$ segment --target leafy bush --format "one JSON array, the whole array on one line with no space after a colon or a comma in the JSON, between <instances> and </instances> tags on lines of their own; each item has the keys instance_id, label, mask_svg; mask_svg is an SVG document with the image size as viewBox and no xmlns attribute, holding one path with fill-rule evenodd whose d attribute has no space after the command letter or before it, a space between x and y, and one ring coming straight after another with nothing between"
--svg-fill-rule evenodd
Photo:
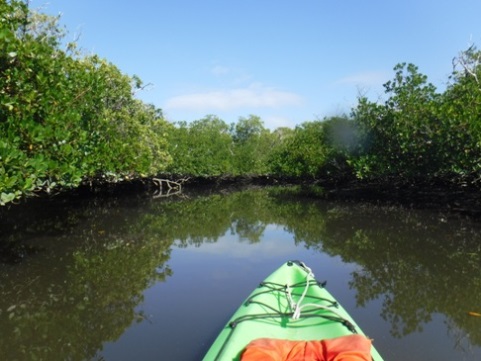
<instances>
[{"instance_id":1,"label":"leafy bush","mask_svg":"<svg viewBox=\"0 0 481 361\"><path fill-rule=\"evenodd\" d=\"M405 177L436 177L448 175L456 178L477 175L481 169L481 85L479 81L481 74L480 60L481 54L475 47L471 47L457 58L458 64L450 78L452 82L444 93L438 93L433 85L427 82L427 77L419 73L417 67L412 64L398 64L394 69L396 73L395 78L384 85L388 99L382 104L369 102L366 98L361 98L353 114L354 120L362 131L363 152L349 161L359 177L376 177L390 175Z\"/></svg>"},{"instance_id":2,"label":"leafy bush","mask_svg":"<svg viewBox=\"0 0 481 361\"><path fill-rule=\"evenodd\" d=\"M133 95L134 87L142 87L137 77L130 77L121 73L118 68L97 56L81 56L74 44L67 44L65 51L61 49L64 31L59 27L57 18L31 12L23 2L10 1L0 3L0 13L4 14L0 23L0 131L2 136L0 143L0 205L40 189L49 191L58 187L75 187L83 180L96 175L113 174L115 178L136 174L153 174L164 169L171 159L166 151L165 131L166 124L158 110L135 99Z\"/></svg>"},{"instance_id":3,"label":"leafy bush","mask_svg":"<svg viewBox=\"0 0 481 361\"><path fill-rule=\"evenodd\" d=\"M386 93L390 97L382 104L373 103L362 97L353 113L355 121L362 130L364 154L352 162L359 176L375 176L393 174L412 176L420 174L435 174L439 169L440 162L438 146L441 128L437 114L439 105L439 95L432 84L427 83L427 77L419 73L417 67L412 64L397 64L394 69L396 73L395 78L384 85Z\"/></svg>"},{"instance_id":4,"label":"leafy bush","mask_svg":"<svg viewBox=\"0 0 481 361\"><path fill-rule=\"evenodd\" d=\"M180 122L170 128L169 135L169 152L172 156L173 160L172 164L167 168L167 172L175 174L179 174L199 176L219 175L221 174L232 173L232 139L229 133L229 127L224 121L214 115L209 115L188 125L186 122Z\"/></svg>"},{"instance_id":5,"label":"leafy bush","mask_svg":"<svg viewBox=\"0 0 481 361\"><path fill-rule=\"evenodd\" d=\"M323 121L316 121L314 122L306 122L296 127L292 135L288 136L284 141L273 153L271 157L271 166L272 172L279 175L300 176L319 176L322 172L323 167L327 164L330 154L330 149L326 143L326 133Z\"/></svg>"}]
</instances>

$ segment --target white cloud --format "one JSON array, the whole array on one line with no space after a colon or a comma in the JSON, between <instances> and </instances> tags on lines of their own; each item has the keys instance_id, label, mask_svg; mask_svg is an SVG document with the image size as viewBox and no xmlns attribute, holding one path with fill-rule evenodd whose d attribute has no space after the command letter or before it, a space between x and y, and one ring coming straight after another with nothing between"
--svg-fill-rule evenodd
<instances>
[{"instance_id":1,"label":"white cloud","mask_svg":"<svg viewBox=\"0 0 481 361\"><path fill-rule=\"evenodd\" d=\"M247 83L252 81L252 76L243 69L241 68L233 67L217 64L209 69L210 74L214 75L216 78L220 78L230 81L232 86L243 84L247 84Z\"/></svg>"},{"instance_id":2,"label":"white cloud","mask_svg":"<svg viewBox=\"0 0 481 361\"><path fill-rule=\"evenodd\" d=\"M228 67L219 65L215 65L211 70L211 73L216 76L221 76L229 74L231 71L232 70Z\"/></svg>"},{"instance_id":3,"label":"white cloud","mask_svg":"<svg viewBox=\"0 0 481 361\"><path fill-rule=\"evenodd\" d=\"M280 127L294 127L297 120L298 119L294 120L283 116L270 115L269 115L261 117L265 126L269 129L276 129Z\"/></svg>"},{"instance_id":4,"label":"white cloud","mask_svg":"<svg viewBox=\"0 0 481 361\"><path fill-rule=\"evenodd\" d=\"M238 233L233 235L228 232L216 242L212 243L204 243L199 247L186 247L183 252L199 253L203 254L220 255L243 259L251 259L255 255L257 259L262 258L277 258L286 257L296 251L296 246L290 234L284 232L281 226L274 224L270 224L266 226L261 242L252 244L246 241L240 241Z\"/></svg>"},{"instance_id":5,"label":"white cloud","mask_svg":"<svg viewBox=\"0 0 481 361\"><path fill-rule=\"evenodd\" d=\"M378 86L383 84L389 79L390 73L383 71L368 71L360 73L354 74L340 79L336 82L339 84L364 85L362 86Z\"/></svg>"},{"instance_id":6,"label":"white cloud","mask_svg":"<svg viewBox=\"0 0 481 361\"><path fill-rule=\"evenodd\" d=\"M173 97L167 100L164 106L165 109L171 109L194 110L223 111L237 109L245 107L254 108L278 108L286 106L298 106L302 104L302 98L297 94L280 90L257 83L254 83L247 87L210 91L186 94Z\"/></svg>"}]
</instances>

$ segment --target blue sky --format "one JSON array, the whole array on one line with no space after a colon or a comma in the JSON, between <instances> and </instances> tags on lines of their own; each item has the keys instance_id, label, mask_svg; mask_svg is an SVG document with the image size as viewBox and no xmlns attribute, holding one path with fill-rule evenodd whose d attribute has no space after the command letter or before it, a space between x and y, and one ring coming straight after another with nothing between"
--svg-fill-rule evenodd
<instances>
[{"instance_id":1,"label":"blue sky","mask_svg":"<svg viewBox=\"0 0 481 361\"><path fill-rule=\"evenodd\" d=\"M251 114L259 115L267 127L294 126L303 122L350 112L360 93L375 101L384 95L382 84L394 76L393 67L400 62L414 63L441 91L452 69L452 58L473 43L481 46L481 1L477 0L296 0L124 0L31 0L31 7L52 14L62 14L61 22L69 30L68 41L79 36L79 44L87 54L95 53L115 64L126 74L139 76L144 82L154 84L137 96L161 108L169 121L192 121L214 113L229 124Z\"/></svg>"}]
</instances>

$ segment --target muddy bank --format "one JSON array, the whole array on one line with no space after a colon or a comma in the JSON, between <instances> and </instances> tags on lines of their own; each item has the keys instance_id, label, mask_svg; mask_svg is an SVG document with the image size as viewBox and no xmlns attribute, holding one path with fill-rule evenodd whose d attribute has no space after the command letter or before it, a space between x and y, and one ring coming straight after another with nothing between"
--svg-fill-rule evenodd
<instances>
[{"instance_id":1,"label":"muddy bank","mask_svg":"<svg viewBox=\"0 0 481 361\"><path fill-rule=\"evenodd\" d=\"M310 197L319 197L324 199L397 205L412 208L421 208L434 209L476 217L481 217L481 187L475 180L442 178L430 179L408 179L390 178L366 180L360 180L347 177L340 179L323 179L284 177L258 176L252 177L244 176L242 177L218 177L193 179L186 182L185 187L222 189L239 188L254 186L299 186L301 192Z\"/></svg>"},{"instance_id":2,"label":"muddy bank","mask_svg":"<svg viewBox=\"0 0 481 361\"><path fill-rule=\"evenodd\" d=\"M401 205L405 207L436 209L476 217L481 217L481 187L475 179L458 179L446 178L426 179L422 178L414 179L385 178L381 179L361 180L350 177L318 179L303 177L254 176L225 176L189 177L178 175L160 175L154 178L143 178L124 180L113 183L100 179L92 179L75 189L70 190L55 194L40 194L34 198L25 200L20 203L35 203L35 199L60 198L66 201L77 198L102 197L118 196L124 194L137 194L142 197L167 197L194 192L199 193L229 192L252 187L281 186L299 186L299 192L308 197L319 197L324 199L381 204ZM155 179L164 181L161 185ZM11 205L3 208L7 208L16 205Z\"/></svg>"},{"instance_id":3,"label":"muddy bank","mask_svg":"<svg viewBox=\"0 0 481 361\"><path fill-rule=\"evenodd\" d=\"M477 217L481 217L481 187L476 180L445 178L423 179L424 178L411 179L393 178L366 180L359 180L351 179L340 182L318 182L325 190L325 198L330 199L339 199L360 202L369 202L393 204L413 208L421 208L434 209Z\"/></svg>"},{"instance_id":4,"label":"muddy bank","mask_svg":"<svg viewBox=\"0 0 481 361\"><path fill-rule=\"evenodd\" d=\"M463 214L475 217L481 216L481 186L476 179L442 178L427 179L419 178L400 179L396 177L379 179L361 180L350 177L318 179L306 177L252 176L226 176L192 177L165 175L159 175L156 179L162 179L181 184L182 192L186 194L190 191L217 192L228 192L251 187L278 186L299 186L303 195L327 199L360 202L395 204L413 208L426 208ZM167 197L170 189L164 185L162 190L151 178L146 178L112 184L97 182L83 185L73 192L79 195L88 196L93 194L97 195L103 195L127 193L142 193L155 194L162 191ZM169 192L175 195L175 188Z\"/></svg>"}]
</instances>

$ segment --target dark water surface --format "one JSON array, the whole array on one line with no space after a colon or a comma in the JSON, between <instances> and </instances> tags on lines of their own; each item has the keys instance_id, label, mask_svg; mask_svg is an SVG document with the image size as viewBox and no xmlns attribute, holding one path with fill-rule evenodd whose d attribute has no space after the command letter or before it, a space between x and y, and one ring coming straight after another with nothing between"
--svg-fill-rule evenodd
<instances>
[{"instance_id":1,"label":"dark water surface","mask_svg":"<svg viewBox=\"0 0 481 361\"><path fill-rule=\"evenodd\" d=\"M352 315L386 360L481 360L481 318L475 315L481 313L481 222L424 210L409 210L393 207L322 201L272 189L262 189L223 194L192 195L184 198L154 199L143 196L129 196L104 199L39 201L0 212L0 360L200 360L224 323L257 284L286 260L300 259L310 266L319 280L327 280L327 288Z\"/></svg>"}]
</instances>

